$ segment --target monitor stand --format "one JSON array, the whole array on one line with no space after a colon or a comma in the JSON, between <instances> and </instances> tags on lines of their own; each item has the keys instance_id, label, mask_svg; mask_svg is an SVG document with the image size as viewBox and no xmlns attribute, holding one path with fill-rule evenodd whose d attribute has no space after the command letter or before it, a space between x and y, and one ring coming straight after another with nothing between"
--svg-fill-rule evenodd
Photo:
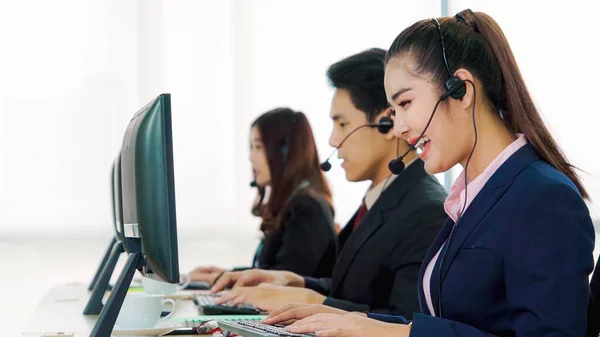
<instances>
[{"instance_id":1,"label":"monitor stand","mask_svg":"<svg viewBox=\"0 0 600 337\"><path fill-rule=\"evenodd\" d=\"M97 283L100 276L104 268L107 263L112 252L113 248L117 242L117 238L113 237L110 243L108 248L105 253L101 262L88 288L89 291L92 291Z\"/></svg>"},{"instance_id":2,"label":"monitor stand","mask_svg":"<svg viewBox=\"0 0 600 337\"><path fill-rule=\"evenodd\" d=\"M102 300L109 286L109 283L120 255L125 251L122 243L113 239L111 251L108 257L97 280L94 285L91 295L83 312L84 315L100 314L103 308Z\"/></svg>"},{"instance_id":3,"label":"monitor stand","mask_svg":"<svg viewBox=\"0 0 600 337\"><path fill-rule=\"evenodd\" d=\"M108 299L106 304L102 309L99 317L95 324L90 337L101 337L110 336L116 321L122 305L136 270L137 269L142 267L144 263L143 253L137 252L129 254L125 266L120 275Z\"/></svg>"}]
</instances>

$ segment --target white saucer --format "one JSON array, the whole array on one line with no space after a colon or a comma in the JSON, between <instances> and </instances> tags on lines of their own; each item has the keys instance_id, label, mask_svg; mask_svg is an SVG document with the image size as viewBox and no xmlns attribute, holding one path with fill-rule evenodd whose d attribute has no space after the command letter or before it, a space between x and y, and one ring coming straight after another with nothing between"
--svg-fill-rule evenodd
<instances>
[{"instance_id":1,"label":"white saucer","mask_svg":"<svg viewBox=\"0 0 600 337\"><path fill-rule=\"evenodd\" d=\"M157 326L152 328L134 329L120 329L119 327L115 326L113 330L111 335L120 337L133 336L151 336L156 337L170 332L178 328L180 325L171 325L167 326Z\"/></svg>"}]
</instances>

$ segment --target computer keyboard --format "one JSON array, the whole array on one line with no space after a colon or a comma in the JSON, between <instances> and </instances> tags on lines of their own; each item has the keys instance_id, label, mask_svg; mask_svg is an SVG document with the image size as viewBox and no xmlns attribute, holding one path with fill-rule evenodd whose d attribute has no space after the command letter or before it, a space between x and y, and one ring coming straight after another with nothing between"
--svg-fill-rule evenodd
<instances>
[{"instance_id":1,"label":"computer keyboard","mask_svg":"<svg viewBox=\"0 0 600 337\"><path fill-rule=\"evenodd\" d=\"M243 303L233 306L227 303L221 304L218 305L214 303L214 299L221 296L216 294L214 295L197 295L196 300L197 306L201 307L203 315L256 315L262 312L255 306L247 303Z\"/></svg>"},{"instance_id":2,"label":"computer keyboard","mask_svg":"<svg viewBox=\"0 0 600 337\"><path fill-rule=\"evenodd\" d=\"M191 281L182 285L182 289L189 290L210 290L211 286L208 282L204 281Z\"/></svg>"},{"instance_id":3,"label":"computer keyboard","mask_svg":"<svg viewBox=\"0 0 600 337\"><path fill-rule=\"evenodd\" d=\"M215 305L214 300L216 298L221 297L218 295L197 295L196 298L197 305L202 306Z\"/></svg>"},{"instance_id":4,"label":"computer keyboard","mask_svg":"<svg viewBox=\"0 0 600 337\"><path fill-rule=\"evenodd\" d=\"M246 337L279 337L283 336L288 337L315 337L315 334L311 333L307 334L294 334L286 331L283 326L273 326L254 321L217 321L217 323L221 329Z\"/></svg>"}]
</instances>

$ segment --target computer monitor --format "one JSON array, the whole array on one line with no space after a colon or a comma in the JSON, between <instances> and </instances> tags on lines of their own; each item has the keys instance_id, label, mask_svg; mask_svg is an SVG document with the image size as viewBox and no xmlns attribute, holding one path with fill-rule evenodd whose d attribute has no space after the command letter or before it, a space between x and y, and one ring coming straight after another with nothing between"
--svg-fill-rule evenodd
<instances>
[{"instance_id":1,"label":"computer monitor","mask_svg":"<svg viewBox=\"0 0 600 337\"><path fill-rule=\"evenodd\" d=\"M125 132L120 157L122 220L123 236L128 259L94 327L91 336L108 336L111 332L136 269L145 276L171 283L179 283L178 250L175 205L172 135L170 94L161 94L137 112L131 120Z\"/></svg>"},{"instance_id":2,"label":"computer monitor","mask_svg":"<svg viewBox=\"0 0 600 337\"><path fill-rule=\"evenodd\" d=\"M141 238L141 247L146 262L141 273L171 283L179 283L179 277L175 201L171 119L170 95L163 94L141 109L131 121L125 133L122 149L121 162L122 196L124 235L128 243L130 238Z\"/></svg>"}]
</instances>

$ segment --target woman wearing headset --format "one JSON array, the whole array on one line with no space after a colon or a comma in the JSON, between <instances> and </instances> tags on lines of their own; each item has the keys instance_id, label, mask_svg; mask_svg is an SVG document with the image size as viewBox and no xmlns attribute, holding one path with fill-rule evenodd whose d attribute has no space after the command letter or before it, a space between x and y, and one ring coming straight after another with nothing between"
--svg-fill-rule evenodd
<instances>
[{"instance_id":1,"label":"woman wearing headset","mask_svg":"<svg viewBox=\"0 0 600 337\"><path fill-rule=\"evenodd\" d=\"M385 89L395 116L394 133L420 148L427 172L431 174L447 171L458 163L464 168L444 205L449 217L430 249L421 268L419 287L421 310L410 323L398 316L351 314L319 306L305 307L290 305L272 313L266 324L302 319L286 329L295 333L318 331L318 336L584 336L586 329L586 310L588 299L588 276L593 267L594 229L584 200L588 195L573 167L566 159L547 129L526 87L509 45L498 24L487 14L465 10L453 17L420 21L405 29L395 40L389 50L386 62Z\"/></svg>"},{"instance_id":2,"label":"woman wearing headset","mask_svg":"<svg viewBox=\"0 0 600 337\"><path fill-rule=\"evenodd\" d=\"M258 192L257 199L251 212L262 219L261 229L264 237L256 252L252 267L256 268L291 271L302 275L325 276L330 274L336 259L336 248L337 236L333 222L333 210L330 190L327 182L319 167L320 163L310 123L302 112L297 112L287 108L279 108L264 113L252 123L250 139L250 160L253 169L254 181L251 186L257 186ZM190 278L195 281L205 281L211 284L226 270L215 267L199 267L190 273ZM267 186L271 191L266 197Z\"/></svg>"}]
</instances>

